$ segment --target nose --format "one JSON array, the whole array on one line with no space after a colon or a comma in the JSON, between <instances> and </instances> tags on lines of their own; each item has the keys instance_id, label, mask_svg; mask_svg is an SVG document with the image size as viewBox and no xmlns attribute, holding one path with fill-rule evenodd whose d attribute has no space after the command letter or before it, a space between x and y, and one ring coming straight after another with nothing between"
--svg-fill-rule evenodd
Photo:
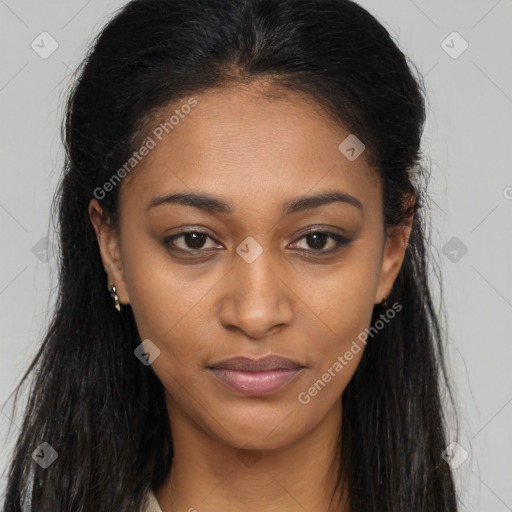
<instances>
[{"instance_id":1,"label":"nose","mask_svg":"<svg viewBox=\"0 0 512 512\"><path fill-rule=\"evenodd\" d=\"M284 270L283 266L271 261L270 251L264 250L260 256L250 263L236 255L233 270L227 275L223 286L219 317L221 324L229 330L242 332L245 336L254 340L265 338L290 324L293 316L293 304L295 295L290 287L288 273Z\"/></svg>"}]
</instances>

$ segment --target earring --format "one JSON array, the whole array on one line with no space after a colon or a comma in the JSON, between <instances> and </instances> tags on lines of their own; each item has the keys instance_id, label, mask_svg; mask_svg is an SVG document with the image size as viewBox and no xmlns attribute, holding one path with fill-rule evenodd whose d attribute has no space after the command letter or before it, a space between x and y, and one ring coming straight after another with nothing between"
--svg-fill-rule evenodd
<instances>
[{"instance_id":1,"label":"earring","mask_svg":"<svg viewBox=\"0 0 512 512\"><path fill-rule=\"evenodd\" d=\"M114 301L114 306L119 313L121 311L121 307L118 294L117 294L115 285L113 283L109 283L109 291Z\"/></svg>"},{"instance_id":2,"label":"earring","mask_svg":"<svg viewBox=\"0 0 512 512\"><path fill-rule=\"evenodd\" d=\"M387 296L384 296L382 300L378 305L384 309L388 309L389 307L386 300L387 298Z\"/></svg>"}]
</instances>

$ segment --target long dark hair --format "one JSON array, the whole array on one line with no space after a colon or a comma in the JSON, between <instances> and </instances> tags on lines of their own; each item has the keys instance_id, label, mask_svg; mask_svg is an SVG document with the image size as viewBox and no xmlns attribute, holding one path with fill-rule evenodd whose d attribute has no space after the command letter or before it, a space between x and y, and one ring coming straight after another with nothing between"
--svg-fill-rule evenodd
<instances>
[{"instance_id":1,"label":"long dark hair","mask_svg":"<svg viewBox=\"0 0 512 512\"><path fill-rule=\"evenodd\" d=\"M125 5L102 31L80 68L68 101L63 133L66 153L65 170L51 210L57 210L60 241L58 298L51 323L38 353L16 388L16 398L28 375L33 377L27 406L10 469L3 511L18 512L28 503L27 510L101 512L141 510L148 490L159 488L171 467L173 449L163 387L151 367L142 365L132 352L141 343L130 306L118 313L113 308L95 234L88 215L88 205L96 189L108 181L139 146L152 115L165 105L208 89L263 78L281 87L307 94L334 119L366 144L365 155L382 178L385 225L397 225L414 212L413 225L403 264L387 302L401 304L402 312L370 338L358 369L343 394L342 439L335 460L341 460L338 482L349 482L351 510L370 512L453 512L458 506L450 467L440 455L447 446L443 394L448 389L443 351L444 329L433 301L429 273L429 251L425 211L427 172L421 161L420 143L426 115L424 86L420 75L380 23L363 8L348 0L134 0ZM59 454L57 460L44 470L30 456L45 441ZM99 201L112 219L116 219L119 187L115 187ZM378 321L380 311L376 306L372 322ZM413 205L405 199L412 194L417 198Z\"/></svg>"}]
</instances>

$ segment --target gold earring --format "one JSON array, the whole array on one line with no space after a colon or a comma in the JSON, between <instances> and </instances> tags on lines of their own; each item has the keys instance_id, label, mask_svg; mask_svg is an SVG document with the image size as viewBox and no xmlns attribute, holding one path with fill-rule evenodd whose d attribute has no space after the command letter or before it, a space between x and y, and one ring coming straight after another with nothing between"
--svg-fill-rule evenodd
<instances>
[{"instance_id":1,"label":"gold earring","mask_svg":"<svg viewBox=\"0 0 512 512\"><path fill-rule=\"evenodd\" d=\"M111 282L109 285L109 291L114 301L114 306L119 313L121 311L121 307L118 294L117 294L115 285Z\"/></svg>"},{"instance_id":2,"label":"gold earring","mask_svg":"<svg viewBox=\"0 0 512 512\"><path fill-rule=\"evenodd\" d=\"M389 307L386 301L387 297L388 296L384 296L381 302L380 304L379 302L379 306L380 306L385 309L388 309Z\"/></svg>"}]
</instances>

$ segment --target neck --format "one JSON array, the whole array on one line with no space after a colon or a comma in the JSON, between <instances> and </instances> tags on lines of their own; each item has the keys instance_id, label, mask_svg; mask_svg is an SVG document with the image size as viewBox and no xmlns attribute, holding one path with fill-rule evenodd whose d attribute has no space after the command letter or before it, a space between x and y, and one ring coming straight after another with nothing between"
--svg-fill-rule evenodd
<instances>
[{"instance_id":1,"label":"neck","mask_svg":"<svg viewBox=\"0 0 512 512\"><path fill-rule=\"evenodd\" d=\"M272 449L260 449L248 442L243 449L229 444L203 428L179 410L179 406L167 395L167 400L174 452L172 466L166 481L158 488L155 494L163 512L194 511L223 512L227 510L278 512L276 511L297 512L307 510L326 512L348 511L347 502L340 507L340 492L335 493L331 504L331 497L336 486L338 461L335 455L338 451L338 438L341 427L341 400L336 402L319 424L305 436L294 442Z\"/></svg>"}]
</instances>

